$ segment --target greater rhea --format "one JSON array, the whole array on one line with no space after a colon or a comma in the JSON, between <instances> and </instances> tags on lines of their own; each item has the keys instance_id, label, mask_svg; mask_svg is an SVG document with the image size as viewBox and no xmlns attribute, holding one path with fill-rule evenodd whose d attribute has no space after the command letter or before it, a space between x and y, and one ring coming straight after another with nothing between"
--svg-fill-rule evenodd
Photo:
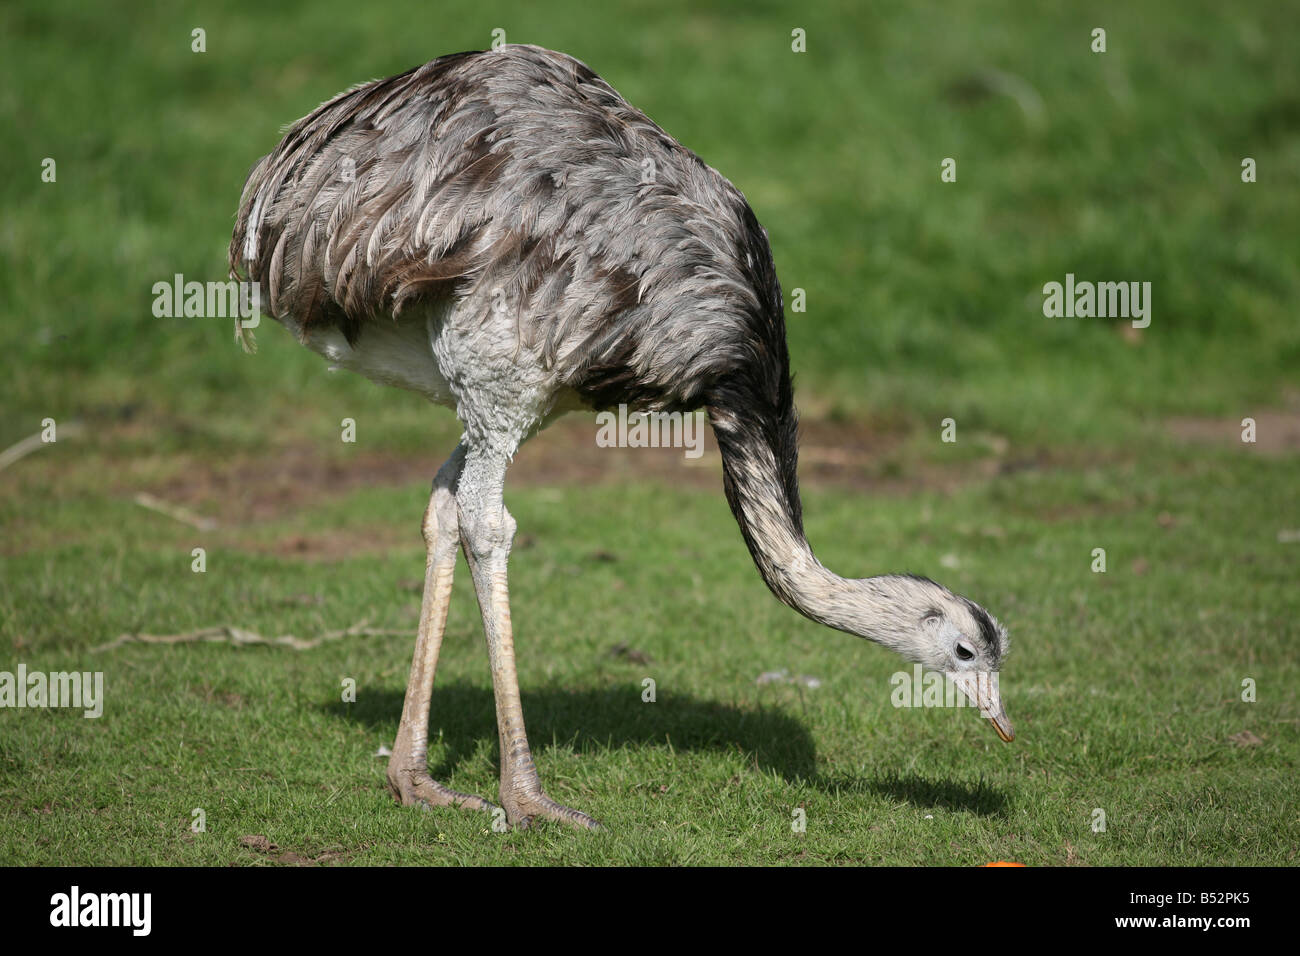
<instances>
[{"instance_id":1,"label":"greater rhea","mask_svg":"<svg viewBox=\"0 0 1300 956\"><path fill-rule=\"evenodd\" d=\"M774 596L816 622L866 638L953 679L1007 741L1013 737L994 679L1007 649L1006 632L984 609L929 579L905 574L843 579L820 565L804 535L797 481L797 430L780 289L766 233L740 192L575 58L533 46L508 44L496 50L445 55L404 74L358 86L328 101L292 126L275 149L255 164L245 184L230 249L231 275L257 282L267 312L329 362L456 409L464 437L435 477L422 528L428 556L418 634L400 725L386 775L400 803L492 809L487 799L451 790L430 777L426 762L429 709L458 550L463 548L482 613L494 689L501 769L499 799L512 825L546 818L594 828L592 817L554 802L544 791L527 742L517 677L506 568L517 525L502 500L506 471L521 443L563 413L576 409L706 410L721 452L725 494L758 570Z\"/></svg>"}]
</instances>

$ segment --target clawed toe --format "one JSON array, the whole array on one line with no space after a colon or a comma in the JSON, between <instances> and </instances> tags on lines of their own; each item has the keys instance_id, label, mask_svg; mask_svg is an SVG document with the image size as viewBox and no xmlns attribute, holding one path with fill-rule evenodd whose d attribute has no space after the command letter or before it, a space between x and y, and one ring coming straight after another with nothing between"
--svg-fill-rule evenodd
<instances>
[{"instance_id":1,"label":"clawed toe","mask_svg":"<svg viewBox=\"0 0 1300 956\"><path fill-rule=\"evenodd\" d=\"M562 805L552 800L542 792L513 799L508 799L503 795L502 802L506 809L508 820L519 829L527 829L538 819L548 819L591 830L603 829L598 821L587 814Z\"/></svg>"},{"instance_id":2,"label":"clawed toe","mask_svg":"<svg viewBox=\"0 0 1300 956\"><path fill-rule=\"evenodd\" d=\"M460 792L447 787L424 774L405 773L389 780L390 790L397 802L405 806L421 806L426 809L437 807L452 806L462 809L489 811L496 809L495 805L479 796Z\"/></svg>"}]
</instances>

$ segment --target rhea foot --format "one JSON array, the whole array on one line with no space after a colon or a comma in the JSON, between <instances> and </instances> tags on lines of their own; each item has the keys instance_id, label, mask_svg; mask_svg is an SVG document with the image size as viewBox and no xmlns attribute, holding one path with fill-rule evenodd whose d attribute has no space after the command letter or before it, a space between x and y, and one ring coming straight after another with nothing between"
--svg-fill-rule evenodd
<instances>
[{"instance_id":1,"label":"rhea foot","mask_svg":"<svg viewBox=\"0 0 1300 956\"><path fill-rule=\"evenodd\" d=\"M398 803L405 806L421 806L427 809L435 807L453 806L462 809L489 811L496 809L495 805L481 797L456 791L434 780L426 772L413 770L396 770L389 768L388 781L390 791Z\"/></svg>"},{"instance_id":2,"label":"rhea foot","mask_svg":"<svg viewBox=\"0 0 1300 956\"><path fill-rule=\"evenodd\" d=\"M561 805L550 798L538 788L530 791L512 791L502 790L501 801L506 811L508 822L520 829L528 829L536 819L548 819L591 830L602 829L601 825L592 817L580 811Z\"/></svg>"}]
</instances>

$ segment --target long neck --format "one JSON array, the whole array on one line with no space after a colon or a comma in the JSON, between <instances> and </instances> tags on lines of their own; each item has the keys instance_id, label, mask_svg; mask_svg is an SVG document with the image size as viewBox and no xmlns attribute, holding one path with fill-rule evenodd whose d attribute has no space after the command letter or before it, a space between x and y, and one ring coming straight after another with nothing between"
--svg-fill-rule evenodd
<instances>
[{"instance_id":1,"label":"long neck","mask_svg":"<svg viewBox=\"0 0 1300 956\"><path fill-rule=\"evenodd\" d=\"M833 574L818 562L804 534L797 476L797 412L793 404L788 377L783 375L779 381L764 382L737 375L718 385L711 393L708 410L722 458L725 494L752 557L766 584L777 598L809 618L835 628L852 630L851 622L843 619L840 599L852 583Z\"/></svg>"},{"instance_id":2,"label":"long neck","mask_svg":"<svg viewBox=\"0 0 1300 956\"><path fill-rule=\"evenodd\" d=\"M725 494L753 559L767 586L779 600L819 623L873 640L911 657L915 605L928 597L927 588L940 589L933 582L894 575L849 580L832 573L817 560L804 534L797 478L797 412L793 405L788 378L769 389L748 378L734 377L714 388L707 407L723 460Z\"/></svg>"}]
</instances>

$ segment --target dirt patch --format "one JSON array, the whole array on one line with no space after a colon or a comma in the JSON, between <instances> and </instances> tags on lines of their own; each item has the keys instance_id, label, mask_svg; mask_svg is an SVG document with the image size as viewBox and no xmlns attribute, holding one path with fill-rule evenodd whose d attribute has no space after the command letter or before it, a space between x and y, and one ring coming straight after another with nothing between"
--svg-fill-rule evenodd
<instances>
[{"instance_id":1,"label":"dirt patch","mask_svg":"<svg viewBox=\"0 0 1300 956\"><path fill-rule=\"evenodd\" d=\"M1234 444L1247 450L1272 455L1294 454L1300 451L1300 407L1282 410L1261 411L1249 416L1254 422L1254 443L1243 441L1243 433L1247 429L1242 420L1247 416L1228 418L1181 417L1165 421L1166 432L1177 440L1191 443Z\"/></svg>"},{"instance_id":2,"label":"dirt patch","mask_svg":"<svg viewBox=\"0 0 1300 956\"><path fill-rule=\"evenodd\" d=\"M306 509L364 487L428 484L451 449L427 454L405 454L296 443L265 454L242 454L215 462L190 457L174 462L165 479L127 488L128 476L119 478L119 493L132 496L144 489L161 500L216 519L222 528L244 526ZM805 421L801 426L800 479L803 488L837 487L873 494L908 494L923 490L951 491L969 482L1021 471L1069 465L1069 452L1012 449L998 436L977 436L984 456L947 464L927 462L905 444L906 433L879 429L866 422ZM699 457L688 458L682 448L609 448L596 445L597 426L590 416L572 416L525 443L509 471L509 488L599 485L649 481L721 494L722 461L711 430L703 425ZM250 549L287 556L334 560L357 552L409 544L408 531L369 527L363 531L322 529L265 543L245 542Z\"/></svg>"},{"instance_id":3,"label":"dirt patch","mask_svg":"<svg viewBox=\"0 0 1300 956\"><path fill-rule=\"evenodd\" d=\"M404 516L408 519L399 526L386 524L372 525L362 529L332 529L310 534L293 534L270 541L242 541L241 548L247 551L314 561L332 562L347 559L361 553L371 554L382 553L403 548L418 548L423 547L419 531L420 514Z\"/></svg>"},{"instance_id":4,"label":"dirt patch","mask_svg":"<svg viewBox=\"0 0 1300 956\"><path fill-rule=\"evenodd\" d=\"M247 835L240 838L239 842L241 846L266 856L271 862L289 865L305 866L325 864L342 858L345 854L341 849L329 850L315 857L308 857L292 851L281 851L278 846L263 835Z\"/></svg>"},{"instance_id":5,"label":"dirt patch","mask_svg":"<svg viewBox=\"0 0 1300 956\"><path fill-rule=\"evenodd\" d=\"M341 496L364 487L400 485L431 480L439 464L421 456L404 456L389 452L357 452L346 457L306 443L279 447L263 455L240 454L218 462L186 458L173 477L147 489L162 500L185 506L218 520L224 526L257 522L308 507L324 499ZM290 544L285 547L313 550L310 544Z\"/></svg>"},{"instance_id":6,"label":"dirt patch","mask_svg":"<svg viewBox=\"0 0 1300 956\"><path fill-rule=\"evenodd\" d=\"M428 484L451 449L426 455L358 450L344 452L314 444L296 443L262 454L240 454L217 462L188 457L176 461L170 477L144 487L119 480L118 493L134 495L143 489L163 501L215 519L224 527L266 521L366 487ZM721 490L721 459L710 428L703 427L700 457L687 458L682 448L606 448L597 446L595 420L576 416L559 423L524 444L511 467L508 480L511 487L613 484L648 480L710 490ZM801 478L807 487L823 484L906 490L943 484L958 476L934 471L896 476L880 474L879 463L901 445L902 437L859 424L813 422L802 427ZM345 556L357 536L325 532L286 539L263 549L279 554L328 558Z\"/></svg>"},{"instance_id":7,"label":"dirt patch","mask_svg":"<svg viewBox=\"0 0 1300 956\"><path fill-rule=\"evenodd\" d=\"M597 428L594 419L576 416L555 425L523 445L509 473L511 485L529 486L627 482L642 480L658 480L666 483L720 491L722 482L721 457L711 429L702 424L698 457L688 457L683 448L609 448L596 445ZM878 430L867 424L804 421L800 430L800 476L805 485L830 484L852 485L866 483L879 462L902 446L902 435Z\"/></svg>"},{"instance_id":8,"label":"dirt patch","mask_svg":"<svg viewBox=\"0 0 1300 956\"><path fill-rule=\"evenodd\" d=\"M229 691L220 691L209 683L205 682L199 685L190 687L191 692L208 704L217 703L230 709L243 710L247 700L240 694Z\"/></svg>"}]
</instances>

